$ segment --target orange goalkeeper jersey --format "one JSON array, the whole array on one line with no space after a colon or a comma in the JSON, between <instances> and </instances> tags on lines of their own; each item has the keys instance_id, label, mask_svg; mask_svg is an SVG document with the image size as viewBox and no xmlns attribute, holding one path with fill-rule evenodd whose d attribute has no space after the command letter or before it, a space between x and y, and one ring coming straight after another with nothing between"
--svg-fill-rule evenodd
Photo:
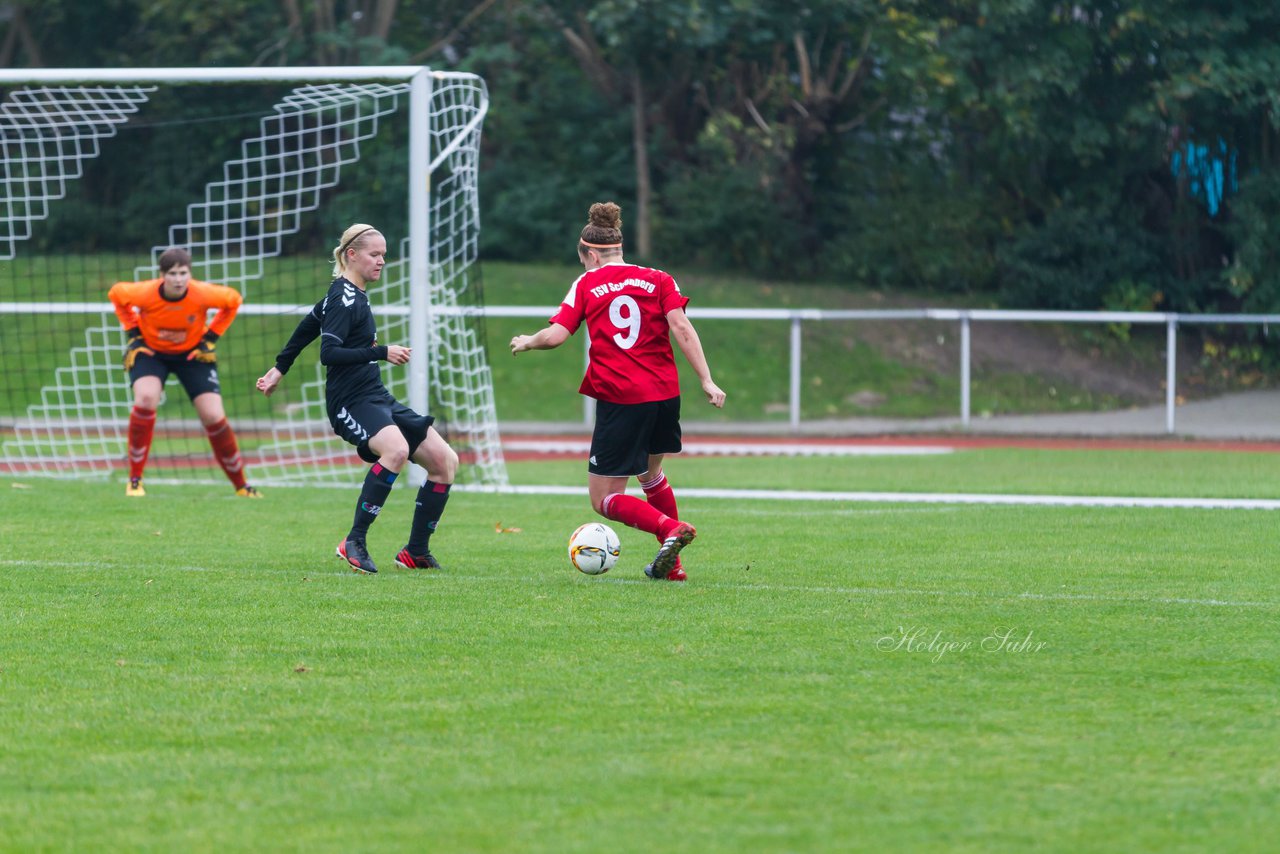
<instances>
[{"instance_id":1,"label":"orange goalkeeper jersey","mask_svg":"<svg viewBox=\"0 0 1280 854\"><path fill-rule=\"evenodd\" d=\"M221 336L231 324L242 302L242 297L237 291L229 287L191 279L186 294L180 300L174 301L165 298L161 291L163 280L158 278L139 282L117 282L109 291L108 295L125 330L139 329L148 348L160 353L176 354L185 353L193 349L208 329ZM212 321L206 324L209 309L218 310Z\"/></svg>"}]
</instances>

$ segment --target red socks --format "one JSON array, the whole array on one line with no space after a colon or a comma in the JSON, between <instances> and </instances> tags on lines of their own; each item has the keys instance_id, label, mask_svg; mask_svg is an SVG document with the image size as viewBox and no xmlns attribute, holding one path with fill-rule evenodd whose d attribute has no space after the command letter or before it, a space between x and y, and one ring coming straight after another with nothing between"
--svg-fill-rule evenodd
<instances>
[{"instance_id":1,"label":"red socks","mask_svg":"<svg viewBox=\"0 0 1280 854\"><path fill-rule=\"evenodd\" d=\"M640 481L640 485L645 493L648 504L663 514L673 519L679 519L676 500L665 474L661 474L656 478L649 481ZM659 534L657 538L660 542L665 538Z\"/></svg>"},{"instance_id":2,"label":"red socks","mask_svg":"<svg viewBox=\"0 0 1280 854\"><path fill-rule=\"evenodd\" d=\"M128 459L131 479L141 477L149 455L156 419L156 410L134 406L130 415L128 427Z\"/></svg>"},{"instance_id":3,"label":"red socks","mask_svg":"<svg viewBox=\"0 0 1280 854\"><path fill-rule=\"evenodd\" d=\"M243 471L243 462L235 435L227 420L224 418L216 424L205 427L215 458L237 490L246 487L246 481Z\"/></svg>"},{"instance_id":4,"label":"red socks","mask_svg":"<svg viewBox=\"0 0 1280 854\"><path fill-rule=\"evenodd\" d=\"M612 493L604 498L602 505L603 515L607 518L653 534L661 540L678 524L678 520L668 516L646 502L623 493Z\"/></svg>"},{"instance_id":5,"label":"red socks","mask_svg":"<svg viewBox=\"0 0 1280 854\"><path fill-rule=\"evenodd\" d=\"M604 498L602 505L605 517L654 534L661 543L678 522L678 515L676 499L665 474L659 474L655 479L639 482L645 494L647 501L620 493L613 493Z\"/></svg>"},{"instance_id":6,"label":"red socks","mask_svg":"<svg viewBox=\"0 0 1280 854\"><path fill-rule=\"evenodd\" d=\"M128 427L128 453L130 478L140 478L149 456L157 416L156 410L134 406L130 415ZM237 490L246 486L242 460L235 435L225 418L216 424L205 428L216 459Z\"/></svg>"}]
</instances>

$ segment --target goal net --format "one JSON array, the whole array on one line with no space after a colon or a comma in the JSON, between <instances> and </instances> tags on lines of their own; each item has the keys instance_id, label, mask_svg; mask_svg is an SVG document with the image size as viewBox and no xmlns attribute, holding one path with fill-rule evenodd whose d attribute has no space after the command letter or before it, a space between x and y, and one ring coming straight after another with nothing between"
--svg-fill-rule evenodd
<instances>
[{"instance_id":1,"label":"goal net","mask_svg":"<svg viewBox=\"0 0 1280 854\"><path fill-rule=\"evenodd\" d=\"M328 426L318 342L307 349L269 400L254 388L303 315L326 293L331 276L331 249L348 224L371 222L388 238L388 266L367 292L377 317L379 342L416 347L410 366L382 365L383 382L397 399L431 415L462 459L459 481L494 486L506 484L480 306L483 299L476 261L479 227L477 187L481 127L488 103L484 82L474 75L395 68L361 70L358 78L324 80L319 70L298 69L294 80L251 79L255 70L220 70L199 82L158 76L115 83L81 72L75 83L0 83L0 356L0 475L125 477L128 421L134 398L122 363L125 335L106 296L114 282L158 279L157 258L170 246L192 252L192 277L238 289L245 303L218 345L217 372L228 420L238 436L250 484L358 484L368 466ZM185 389L171 376L163 389L146 481L226 483Z\"/></svg>"}]
</instances>

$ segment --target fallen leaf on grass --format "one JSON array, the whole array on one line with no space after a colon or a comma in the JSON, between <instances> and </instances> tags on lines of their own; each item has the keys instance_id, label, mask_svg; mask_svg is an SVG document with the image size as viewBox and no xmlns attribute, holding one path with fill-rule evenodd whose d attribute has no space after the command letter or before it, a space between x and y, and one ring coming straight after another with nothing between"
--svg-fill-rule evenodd
<instances>
[{"instance_id":1,"label":"fallen leaf on grass","mask_svg":"<svg viewBox=\"0 0 1280 854\"><path fill-rule=\"evenodd\" d=\"M512 533L518 533L522 532L522 528L516 527L508 527L504 528L500 522L495 523L495 532L499 534Z\"/></svg>"}]
</instances>

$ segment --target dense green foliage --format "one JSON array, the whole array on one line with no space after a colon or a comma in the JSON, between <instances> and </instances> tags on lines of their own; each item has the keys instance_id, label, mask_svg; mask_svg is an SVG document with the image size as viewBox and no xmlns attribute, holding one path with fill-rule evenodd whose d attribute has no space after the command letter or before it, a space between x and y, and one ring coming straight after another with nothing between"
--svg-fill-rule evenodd
<instances>
[{"instance_id":1,"label":"dense green foliage","mask_svg":"<svg viewBox=\"0 0 1280 854\"><path fill-rule=\"evenodd\" d=\"M742 0L546 0L529 4L512 0L235 0L206 8L177 0L112 0L100 3L15 0L0 25L0 64L64 66L252 65L417 62L476 71L488 80L493 98L482 190L486 258L562 259L590 201L610 197L623 203L629 244L635 258L783 276L840 279L876 287L982 294L1011 307L1280 310L1275 222L1280 215L1277 139L1280 68L1280 8L1272 4L1205 4L1191 0L1046 4L1015 0L813 0L802 5ZM129 198L129 174L146 162L135 153L109 159L93 182L102 204L125 212L142 232L149 201ZM218 165L197 143L175 189ZM98 210L63 213L91 246ZM219 113L230 116L252 111L229 90Z\"/></svg>"}]
</instances>

